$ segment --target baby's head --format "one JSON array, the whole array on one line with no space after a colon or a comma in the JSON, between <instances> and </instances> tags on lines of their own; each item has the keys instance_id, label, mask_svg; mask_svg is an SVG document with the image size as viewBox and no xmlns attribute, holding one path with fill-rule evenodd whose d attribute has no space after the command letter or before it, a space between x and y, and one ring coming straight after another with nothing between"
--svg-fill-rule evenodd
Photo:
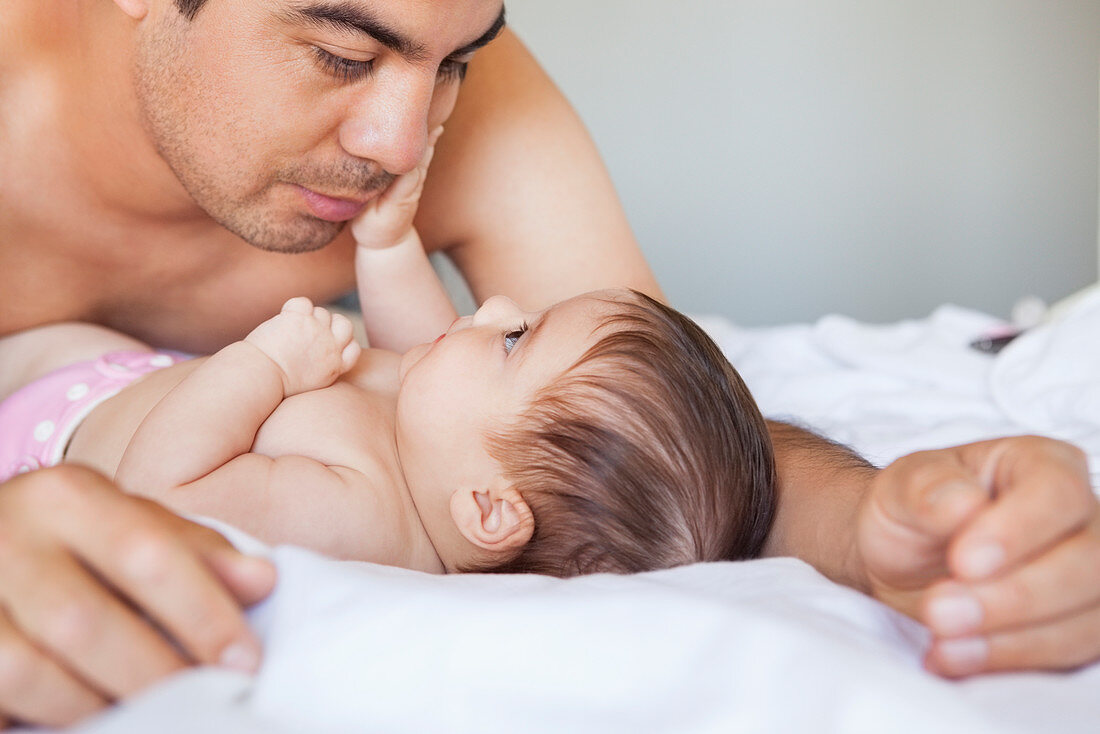
<instances>
[{"instance_id":1,"label":"baby's head","mask_svg":"<svg viewBox=\"0 0 1100 734\"><path fill-rule=\"evenodd\" d=\"M490 299L474 316L459 320L440 341L413 349L404 357L397 417L398 448L411 493L429 536L448 571L533 572L561 576L598 572L636 572L705 561L751 558L760 552L775 508L773 456L765 424L744 384L714 343L690 320L645 296L628 291L604 291L574 298L539 313L525 313L505 298Z\"/></svg>"}]
</instances>

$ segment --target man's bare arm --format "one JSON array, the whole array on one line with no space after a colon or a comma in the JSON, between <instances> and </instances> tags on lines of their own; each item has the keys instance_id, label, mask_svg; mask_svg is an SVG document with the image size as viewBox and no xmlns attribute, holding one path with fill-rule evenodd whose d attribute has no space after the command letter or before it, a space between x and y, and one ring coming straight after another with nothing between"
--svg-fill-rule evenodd
<instances>
[{"instance_id":1,"label":"man's bare arm","mask_svg":"<svg viewBox=\"0 0 1100 734\"><path fill-rule=\"evenodd\" d=\"M495 294L507 294L528 310L541 308L584 291L627 285L660 298L660 289L639 248L600 156L577 114L516 36L507 30L474 58L445 135L439 142L416 222L428 250L443 249L456 261L479 302Z\"/></svg>"},{"instance_id":2,"label":"man's bare arm","mask_svg":"<svg viewBox=\"0 0 1100 734\"><path fill-rule=\"evenodd\" d=\"M860 505L877 470L848 447L832 442L800 427L776 421L767 421L775 452L778 474L778 510L762 556L795 556L809 563L829 579L869 593L856 552L856 520Z\"/></svg>"}]
</instances>

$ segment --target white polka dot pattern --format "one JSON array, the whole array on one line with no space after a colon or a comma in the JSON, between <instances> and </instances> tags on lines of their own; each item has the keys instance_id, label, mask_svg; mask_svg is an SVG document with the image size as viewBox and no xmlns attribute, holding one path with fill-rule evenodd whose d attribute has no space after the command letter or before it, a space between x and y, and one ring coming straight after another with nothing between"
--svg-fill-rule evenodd
<instances>
[{"instance_id":1,"label":"white polka dot pattern","mask_svg":"<svg viewBox=\"0 0 1100 734\"><path fill-rule=\"evenodd\" d=\"M66 398L70 401L76 401L81 399L87 395L90 388L86 383L78 383L70 387L66 393Z\"/></svg>"},{"instance_id":2,"label":"white polka dot pattern","mask_svg":"<svg viewBox=\"0 0 1100 734\"><path fill-rule=\"evenodd\" d=\"M35 426L33 434L35 440L39 442L45 442L53 435L55 428L54 422L49 420L45 420L40 422Z\"/></svg>"}]
</instances>

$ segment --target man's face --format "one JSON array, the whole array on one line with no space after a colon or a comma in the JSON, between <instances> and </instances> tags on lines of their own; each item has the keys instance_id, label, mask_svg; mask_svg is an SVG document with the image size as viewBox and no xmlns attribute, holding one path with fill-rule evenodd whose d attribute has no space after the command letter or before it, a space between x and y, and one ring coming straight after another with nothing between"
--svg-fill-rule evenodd
<instances>
[{"instance_id":1,"label":"man's face","mask_svg":"<svg viewBox=\"0 0 1100 734\"><path fill-rule=\"evenodd\" d=\"M158 150L195 202L220 224L260 249L300 253L321 248L396 176L413 169L423 154L429 131L447 119L453 109L466 62L499 28L501 0L208 0L192 21L185 20L171 0L158 0L139 26L135 70L137 92L146 126Z\"/></svg>"}]
</instances>

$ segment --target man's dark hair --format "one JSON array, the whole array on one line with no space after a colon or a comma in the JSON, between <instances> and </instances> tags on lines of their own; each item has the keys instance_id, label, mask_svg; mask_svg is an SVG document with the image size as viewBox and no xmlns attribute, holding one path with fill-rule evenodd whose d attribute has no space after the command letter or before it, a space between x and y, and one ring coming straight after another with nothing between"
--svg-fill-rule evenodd
<instances>
[{"instance_id":1,"label":"man's dark hair","mask_svg":"<svg viewBox=\"0 0 1100 734\"><path fill-rule=\"evenodd\" d=\"M560 378L541 390L518 421L490 438L490 452L502 465L503 473L530 506L535 520L534 536L516 555L503 561L472 565L464 571L534 573L565 576L597 572L628 573L672 567L702 561L741 560L759 555L776 509L775 468L768 428L746 386L714 342L692 320L636 291L628 302L616 302L617 310L600 328L609 331Z\"/></svg>"},{"instance_id":2,"label":"man's dark hair","mask_svg":"<svg viewBox=\"0 0 1100 734\"><path fill-rule=\"evenodd\" d=\"M193 20L200 9L205 4L206 0L175 0L176 5L182 15L189 20Z\"/></svg>"}]
</instances>

